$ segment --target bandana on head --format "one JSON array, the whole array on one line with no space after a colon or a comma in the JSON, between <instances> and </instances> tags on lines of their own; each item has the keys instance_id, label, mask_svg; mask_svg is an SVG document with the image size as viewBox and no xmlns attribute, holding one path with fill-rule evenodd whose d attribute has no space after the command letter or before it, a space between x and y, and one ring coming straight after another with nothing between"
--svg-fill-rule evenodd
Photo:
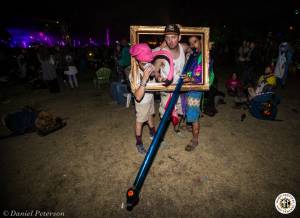
<instances>
[{"instance_id":1,"label":"bandana on head","mask_svg":"<svg viewBox=\"0 0 300 218\"><path fill-rule=\"evenodd\" d=\"M134 57L137 61L142 62L151 62L153 60L153 56L151 48L145 43L140 43L142 44L137 44L133 45L130 49L130 53L132 57Z\"/></svg>"}]
</instances>

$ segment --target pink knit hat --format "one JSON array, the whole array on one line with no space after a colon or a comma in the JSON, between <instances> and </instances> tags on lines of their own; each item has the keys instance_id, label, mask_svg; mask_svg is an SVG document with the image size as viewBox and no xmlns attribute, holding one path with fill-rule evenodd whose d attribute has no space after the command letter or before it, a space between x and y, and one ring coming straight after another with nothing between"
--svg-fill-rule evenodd
<instances>
[{"instance_id":1,"label":"pink knit hat","mask_svg":"<svg viewBox=\"0 0 300 218\"><path fill-rule=\"evenodd\" d=\"M151 62L157 56L162 55L166 56L169 60L170 68L170 70L168 74L167 78L170 82L173 78L174 70L174 66L172 54L167 50L161 50L152 52L151 48L145 43L139 43L141 44L136 44L132 46L131 45L130 52L131 56L135 58L137 61L142 62Z\"/></svg>"},{"instance_id":2,"label":"pink knit hat","mask_svg":"<svg viewBox=\"0 0 300 218\"><path fill-rule=\"evenodd\" d=\"M130 52L131 56L135 58L137 61L142 62L151 62L153 60L153 56L151 48L145 43L139 43L141 44L136 44L132 46L131 45Z\"/></svg>"}]
</instances>

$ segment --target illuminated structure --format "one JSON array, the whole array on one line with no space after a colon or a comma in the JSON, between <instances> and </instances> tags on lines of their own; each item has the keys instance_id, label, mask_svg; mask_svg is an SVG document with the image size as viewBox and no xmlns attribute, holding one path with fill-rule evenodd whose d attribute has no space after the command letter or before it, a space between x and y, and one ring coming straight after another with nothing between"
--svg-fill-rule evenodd
<instances>
[{"instance_id":1,"label":"illuminated structure","mask_svg":"<svg viewBox=\"0 0 300 218\"><path fill-rule=\"evenodd\" d=\"M36 45L40 45L53 46L57 44L63 46L67 43L71 43L71 39L68 26L66 23L56 20L50 20L34 19L36 20L17 21L13 23L8 24L6 29L8 33L9 33L11 37L9 43L9 47L18 47L27 48Z\"/></svg>"}]
</instances>

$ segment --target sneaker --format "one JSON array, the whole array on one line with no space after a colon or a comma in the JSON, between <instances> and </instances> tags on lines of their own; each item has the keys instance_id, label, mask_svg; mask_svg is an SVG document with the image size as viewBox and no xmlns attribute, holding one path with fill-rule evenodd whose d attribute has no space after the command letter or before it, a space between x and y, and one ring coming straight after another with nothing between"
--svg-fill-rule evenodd
<instances>
[{"instance_id":1,"label":"sneaker","mask_svg":"<svg viewBox=\"0 0 300 218\"><path fill-rule=\"evenodd\" d=\"M143 144L138 144L140 145L136 145L138 152L144 155L148 152L147 151L144 146Z\"/></svg>"}]
</instances>

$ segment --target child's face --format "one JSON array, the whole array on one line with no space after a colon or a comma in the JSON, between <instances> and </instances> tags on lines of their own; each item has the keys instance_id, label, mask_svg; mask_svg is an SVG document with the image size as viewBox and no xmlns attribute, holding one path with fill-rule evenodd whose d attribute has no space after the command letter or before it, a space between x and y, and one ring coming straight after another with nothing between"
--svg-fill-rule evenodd
<instances>
[{"instance_id":1,"label":"child's face","mask_svg":"<svg viewBox=\"0 0 300 218\"><path fill-rule=\"evenodd\" d=\"M198 50L202 49L201 48L201 44L200 40L196 37L192 36L194 37L190 37L189 39L189 43L191 47L192 48L196 48Z\"/></svg>"}]
</instances>

